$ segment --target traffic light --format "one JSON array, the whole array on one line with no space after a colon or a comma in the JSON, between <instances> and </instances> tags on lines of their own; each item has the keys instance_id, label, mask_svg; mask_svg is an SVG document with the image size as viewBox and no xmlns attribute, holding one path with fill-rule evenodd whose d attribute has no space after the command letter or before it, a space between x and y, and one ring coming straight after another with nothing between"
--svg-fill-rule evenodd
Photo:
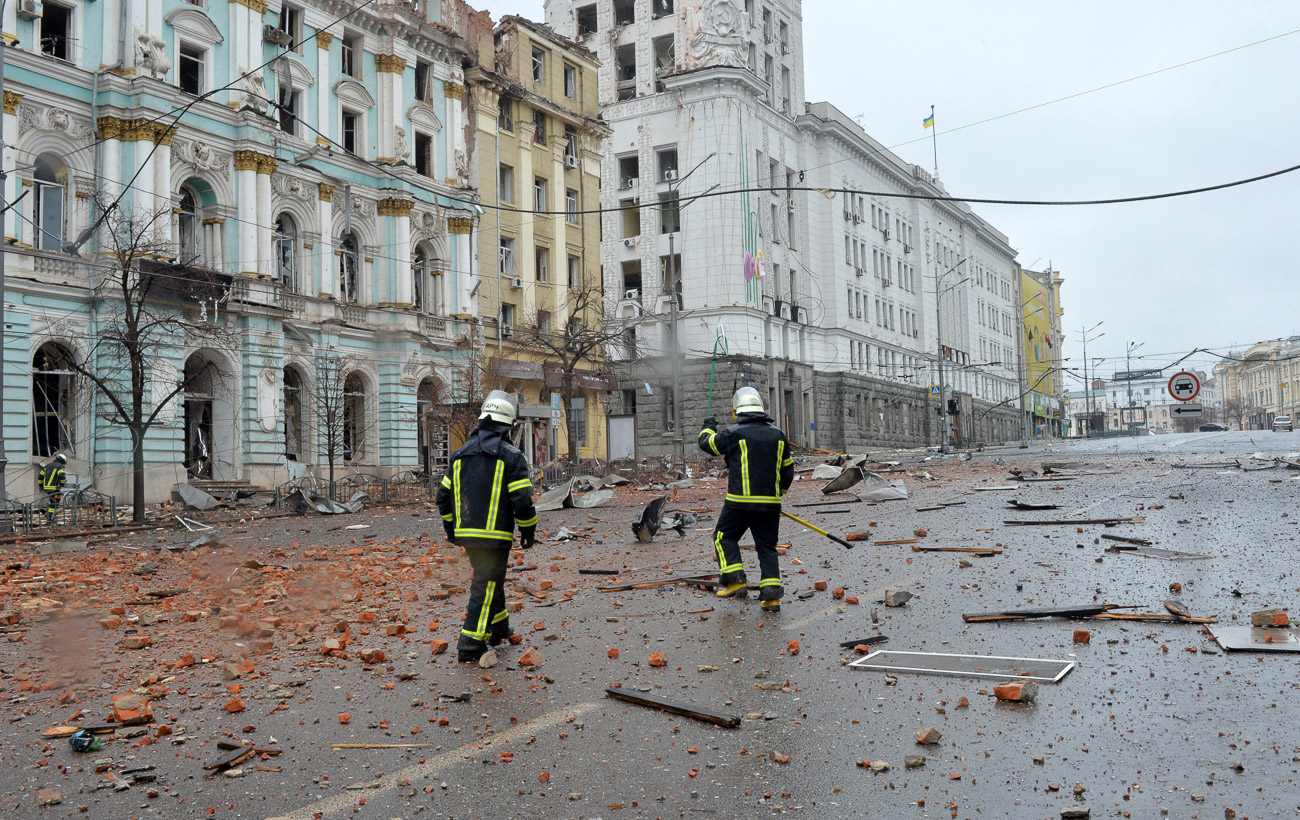
<instances>
[{"instance_id":1,"label":"traffic light","mask_svg":"<svg viewBox=\"0 0 1300 820\"><path fill-rule=\"evenodd\" d=\"M959 415L959 402L955 399L949 399L947 402L947 411L949 415Z\"/></svg>"}]
</instances>

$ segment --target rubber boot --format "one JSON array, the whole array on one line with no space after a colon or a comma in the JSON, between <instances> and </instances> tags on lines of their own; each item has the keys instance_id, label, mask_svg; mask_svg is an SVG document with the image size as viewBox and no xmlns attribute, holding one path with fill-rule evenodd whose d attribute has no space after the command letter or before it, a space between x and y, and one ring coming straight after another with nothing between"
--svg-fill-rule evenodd
<instances>
[{"instance_id":1,"label":"rubber boot","mask_svg":"<svg viewBox=\"0 0 1300 820\"><path fill-rule=\"evenodd\" d=\"M748 594L747 583L743 580L728 584L716 591L716 596L723 598L746 598Z\"/></svg>"},{"instance_id":2,"label":"rubber boot","mask_svg":"<svg viewBox=\"0 0 1300 820\"><path fill-rule=\"evenodd\" d=\"M761 610L764 612L779 613L781 608L781 602L779 598L775 599L761 600L760 603Z\"/></svg>"},{"instance_id":3,"label":"rubber boot","mask_svg":"<svg viewBox=\"0 0 1300 820\"><path fill-rule=\"evenodd\" d=\"M491 628L487 645L495 647L508 640L514 633L507 622L503 622L495 625Z\"/></svg>"},{"instance_id":4,"label":"rubber boot","mask_svg":"<svg viewBox=\"0 0 1300 820\"><path fill-rule=\"evenodd\" d=\"M457 646L457 659L458 663L472 663L477 662L482 655L487 651L487 646L484 642L462 635L459 640Z\"/></svg>"}]
</instances>

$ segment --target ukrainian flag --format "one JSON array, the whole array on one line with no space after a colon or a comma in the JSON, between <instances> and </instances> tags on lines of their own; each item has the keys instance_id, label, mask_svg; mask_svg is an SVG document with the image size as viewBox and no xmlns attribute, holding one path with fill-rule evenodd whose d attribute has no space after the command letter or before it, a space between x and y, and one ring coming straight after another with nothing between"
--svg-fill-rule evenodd
<instances>
[{"instance_id":1,"label":"ukrainian flag","mask_svg":"<svg viewBox=\"0 0 1300 820\"><path fill-rule=\"evenodd\" d=\"M934 126L934 113L932 112L929 116L923 119L923 128L930 128Z\"/></svg>"}]
</instances>

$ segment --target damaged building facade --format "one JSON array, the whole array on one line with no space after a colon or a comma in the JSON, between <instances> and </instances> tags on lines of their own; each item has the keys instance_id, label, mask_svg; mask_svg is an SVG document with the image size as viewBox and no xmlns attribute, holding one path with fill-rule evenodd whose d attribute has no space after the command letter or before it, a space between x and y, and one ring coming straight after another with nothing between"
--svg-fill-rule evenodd
<instances>
[{"instance_id":1,"label":"damaged building facade","mask_svg":"<svg viewBox=\"0 0 1300 820\"><path fill-rule=\"evenodd\" d=\"M709 409L709 384L715 384L714 414L725 415L731 390L751 383L766 397L769 409L798 445L831 449L938 444L944 411L951 407L951 441L959 444L1015 438L1020 432L1017 354L1020 284L1010 240L963 203L913 197L947 196L932 174L897 157L830 103L805 103L801 6L799 0L546 0L547 22L598 54L601 112L613 131L602 163L603 267L609 315L634 324L616 353L621 362L619 408L636 416L635 447L639 455L668 454L681 423L687 443ZM680 363L681 401L674 401L673 360Z\"/></svg>"},{"instance_id":2,"label":"damaged building facade","mask_svg":"<svg viewBox=\"0 0 1300 820\"><path fill-rule=\"evenodd\" d=\"M103 231L124 214L146 223L151 261L173 283L205 282L202 289L176 288L159 312L223 334L177 331L149 351L145 407L159 410L144 443L147 498L161 501L179 481L209 479L272 487L302 473L323 475L325 427L337 427L337 471L385 475L440 466L448 444L431 409L457 397L449 366L479 339L475 208L469 187L463 66L471 50L449 27L439 4L380 1L357 10L321 1L302 4L281 0L52 0L43 4L5 4L4 165L9 171L3 228L7 249L4 440L9 459L8 490L24 501L35 496L34 466L58 450L68 453L71 484L130 497L132 442L126 430L104 419L105 400L73 365L116 366L103 348L87 359L113 313L112 294L95 288L117 272ZM325 379L338 381L332 422L321 420ZM106 204L117 202L110 219L101 221Z\"/></svg>"}]
</instances>

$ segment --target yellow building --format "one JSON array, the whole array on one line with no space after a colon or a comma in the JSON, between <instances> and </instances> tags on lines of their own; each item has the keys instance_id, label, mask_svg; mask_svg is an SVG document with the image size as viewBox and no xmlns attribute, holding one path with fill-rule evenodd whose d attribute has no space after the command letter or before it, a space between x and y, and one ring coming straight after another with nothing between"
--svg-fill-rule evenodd
<instances>
[{"instance_id":1,"label":"yellow building","mask_svg":"<svg viewBox=\"0 0 1300 820\"><path fill-rule=\"evenodd\" d=\"M1060 292L1063 281L1058 272L1050 270L1040 272L1021 269L1022 326L1021 339L1026 412L1033 418L1032 433L1037 437L1061 436L1064 416L1064 389L1061 350L1063 338L1061 330L1062 310Z\"/></svg>"},{"instance_id":2,"label":"yellow building","mask_svg":"<svg viewBox=\"0 0 1300 820\"><path fill-rule=\"evenodd\" d=\"M477 65L465 71L472 105L470 175L485 210L479 222L478 246L483 272L480 291L487 381L517 395L526 432L523 447L533 463L547 464L570 454L569 430L575 430L581 458L605 458L607 451L605 396L617 385L605 368L603 344L573 355L579 344L569 342L570 334L601 327L603 312L600 259L600 224L598 210L602 142L611 133L598 118L597 62L592 52L538 24L514 15L478 35ZM573 374L571 407L564 401L566 369Z\"/></svg>"}]
</instances>

